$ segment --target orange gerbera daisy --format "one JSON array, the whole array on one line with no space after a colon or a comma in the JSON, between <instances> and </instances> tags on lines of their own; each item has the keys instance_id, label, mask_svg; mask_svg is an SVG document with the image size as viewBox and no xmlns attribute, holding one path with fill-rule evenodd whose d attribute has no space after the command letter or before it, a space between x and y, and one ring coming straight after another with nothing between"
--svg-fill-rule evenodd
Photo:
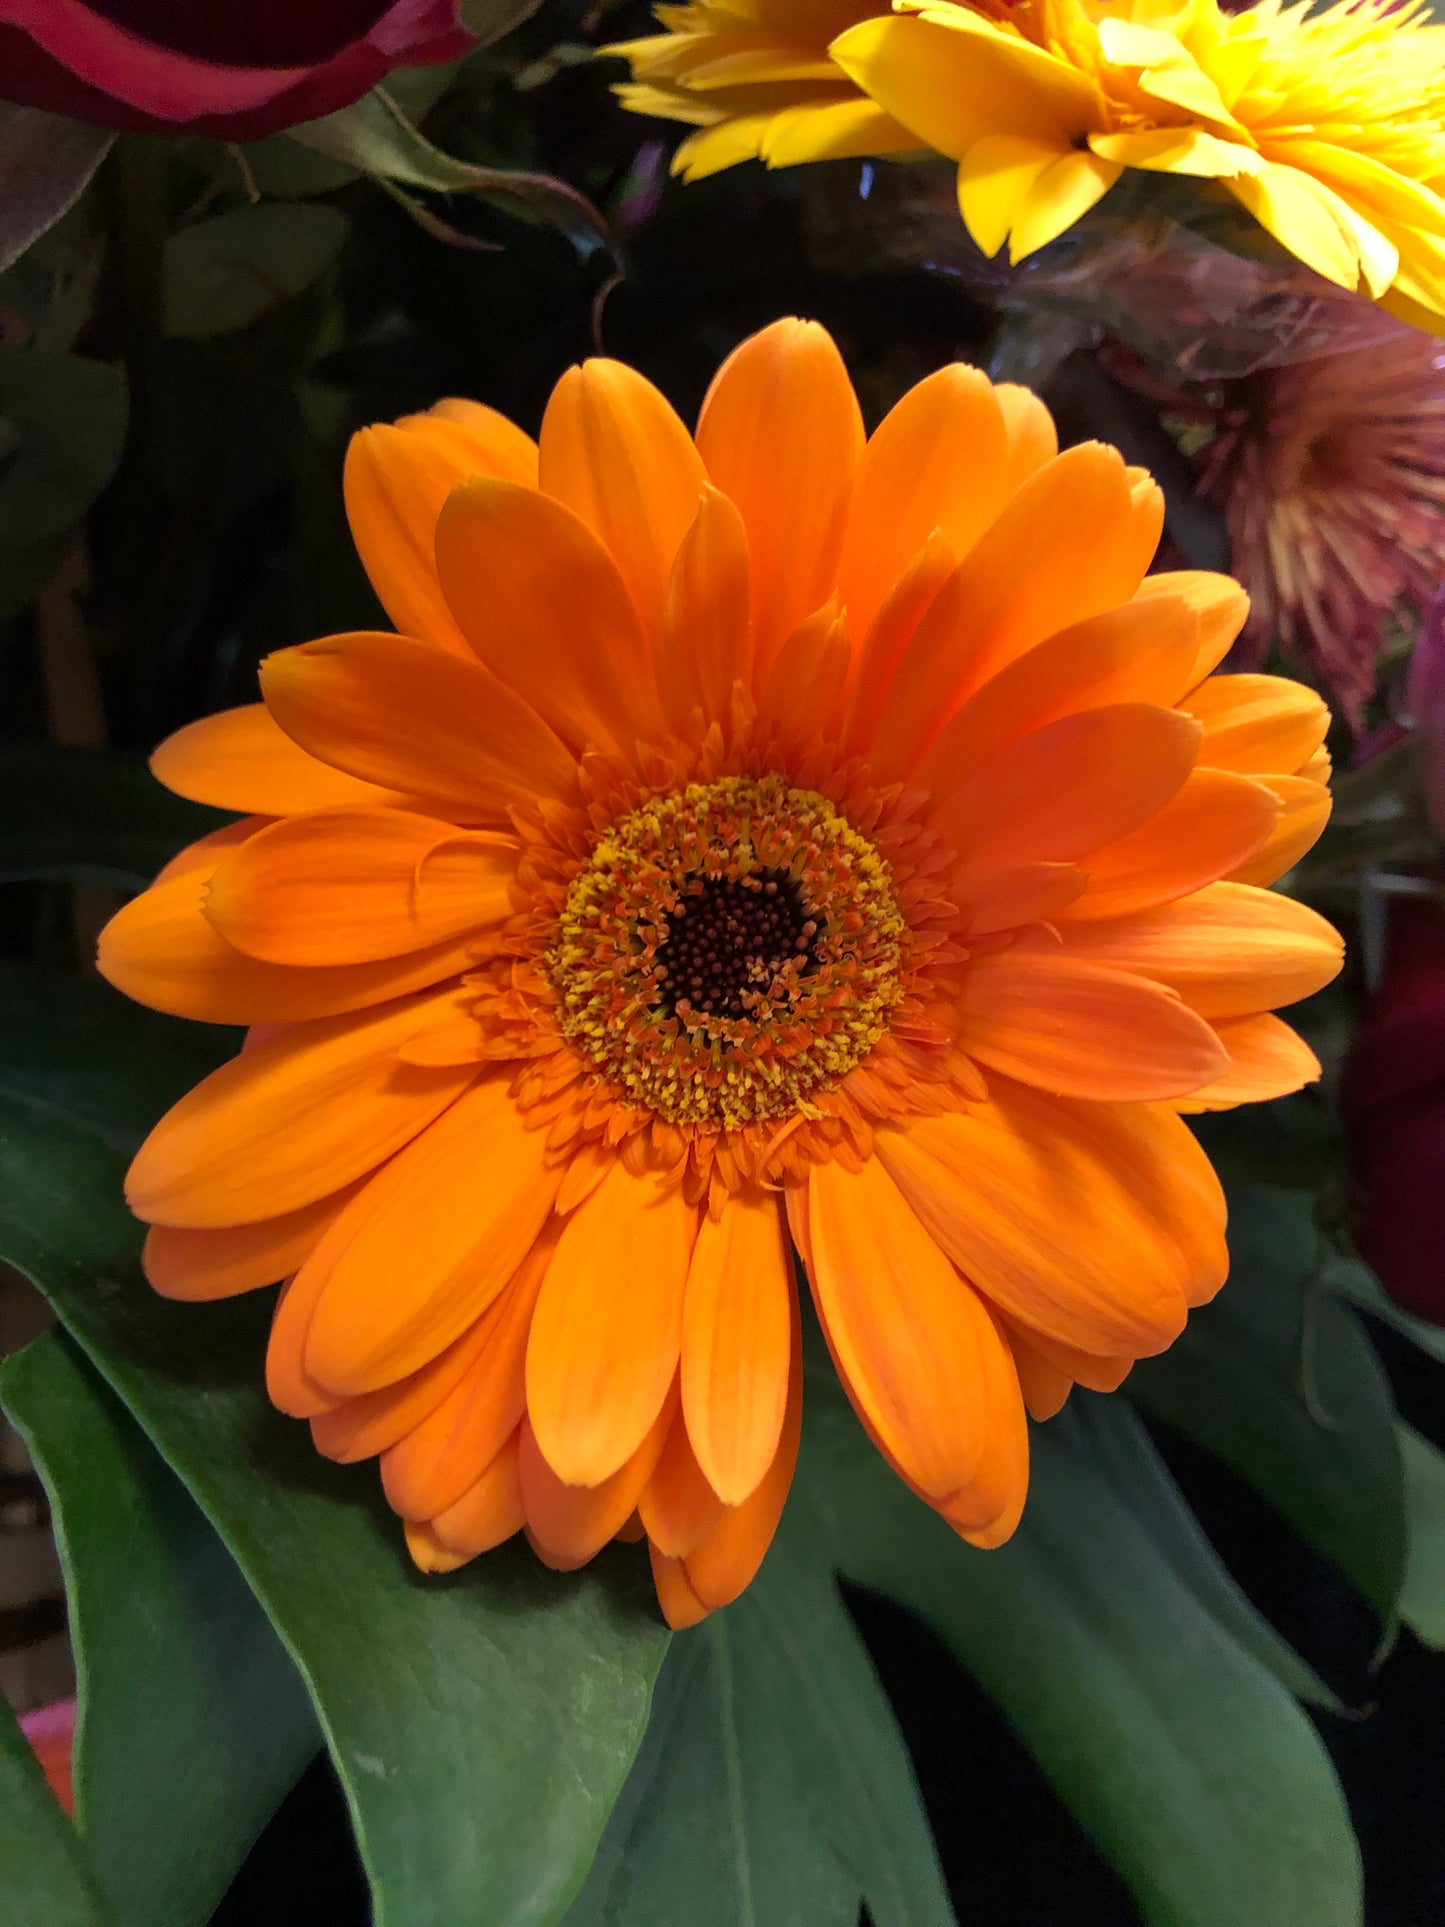
<instances>
[{"instance_id":1,"label":"orange gerbera daisy","mask_svg":"<svg viewBox=\"0 0 1445 1927\"><path fill-rule=\"evenodd\" d=\"M1261 888L1307 848L1324 821L1323 705L1311 691L1266 676L1209 676L1246 614L1237 584L1202 573L1144 577L1162 524L1155 484L1096 443L1060 454L1039 401L956 364L918 384L867 440L842 360L820 327L786 320L741 345L717 375L694 438L645 379L607 360L569 371L549 403L538 447L491 411L458 402L355 439L345 481L357 547L400 634L345 634L278 652L262 668L263 705L204 720L163 744L154 767L176 790L249 815L189 850L105 932L100 964L113 983L161 1009L255 1027L242 1054L183 1099L150 1135L128 1177L153 1283L169 1296L207 1299L284 1278L267 1359L270 1394L340 1460L375 1455L418 1564L450 1568L523 1528L549 1564L575 1567L613 1537L648 1536L662 1608L677 1626L736 1596L761 1560L787 1493L800 1431L799 1323L790 1233L847 1392L899 1476L980 1546L1008 1537L1026 1496L1027 1423L1168 1345L1226 1272L1221 1192L1180 1111L1284 1093L1317 1075L1311 1052L1269 1011L1333 977L1341 945L1313 912Z\"/></svg>"}]
</instances>

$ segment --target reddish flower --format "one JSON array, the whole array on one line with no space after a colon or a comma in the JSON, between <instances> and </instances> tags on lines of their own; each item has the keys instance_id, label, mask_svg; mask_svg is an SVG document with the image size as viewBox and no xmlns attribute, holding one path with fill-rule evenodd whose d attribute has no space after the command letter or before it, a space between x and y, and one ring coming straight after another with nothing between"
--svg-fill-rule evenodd
<instances>
[{"instance_id":1,"label":"reddish flower","mask_svg":"<svg viewBox=\"0 0 1445 1927\"><path fill-rule=\"evenodd\" d=\"M22 1716L19 1722L55 1796L67 1814L73 1817L72 1757L77 1704L73 1696L38 1708Z\"/></svg>"},{"instance_id":2,"label":"reddish flower","mask_svg":"<svg viewBox=\"0 0 1445 1927\"><path fill-rule=\"evenodd\" d=\"M1445 1325L1445 1044L1445 906L1432 898L1398 898L1391 903L1385 976L1346 1065L1341 1104L1350 1138L1361 1207L1355 1227L1355 1244L1394 1301L1416 1315Z\"/></svg>"},{"instance_id":3,"label":"reddish flower","mask_svg":"<svg viewBox=\"0 0 1445 1927\"><path fill-rule=\"evenodd\" d=\"M1406 683L1406 705L1422 751L1426 815L1435 835L1445 842L1445 587L1431 601L1412 652ZM1439 565L1445 571L1445 556Z\"/></svg>"},{"instance_id":4,"label":"reddish flower","mask_svg":"<svg viewBox=\"0 0 1445 1927\"><path fill-rule=\"evenodd\" d=\"M1230 537L1234 572L1251 595L1252 613L1231 662L1242 669L1260 666L1272 645L1305 660L1357 732L1377 686L1379 662L1400 630L1413 632L1440 583L1445 546L1445 355L1439 341L1387 316L1371 314L1358 299L1337 301L1339 337L1347 346L1234 379L1194 385L1156 378L1126 354L1110 359L1111 370L1181 420L1212 431L1196 456L1199 494L1223 505Z\"/></svg>"},{"instance_id":5,"label":"reddish flower","mask_svg":"<svg viewBox=\"0 0 1445 1927\"><path fill-rule=\"evenodd\" d=\"M397 65L428 65L460 56L473 44L457 17L457 0L256 0L22 0L0 0L0 97L122 130L197 133L247 141L331 112L358 99Z\"/></svg>"}]
</instances>

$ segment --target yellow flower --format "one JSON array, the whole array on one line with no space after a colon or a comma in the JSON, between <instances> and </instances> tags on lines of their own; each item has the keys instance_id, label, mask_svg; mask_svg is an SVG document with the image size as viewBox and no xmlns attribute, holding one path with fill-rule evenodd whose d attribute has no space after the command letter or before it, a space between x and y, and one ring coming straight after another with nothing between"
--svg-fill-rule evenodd
<instances>
[{"instance_id":1,"label":"yellow flower","mask_svg":"<svg viewBox=\"0 0 1445 1927\"><path fill-rule=\"evenodd\" d=\"M937 150L959 161L959 199L968 231L989 255L1008 241L1015 262L1060 235L1094 205L1127 167L1218 180L1288 250L1327 279L1368 294L1419 325L1439 326L1445 316L1445 28L1431 24L1422 0L1345 0L1321 13L1271 0L1230 15L1214 1L1021 0L1014 6L971 8L936 0L900 0L900 13L861 22L832 42L829 53L866 94Z\"/></svg>"},{"instance_id":2,"label":"yellow flower","mask_svg":"<svg viewBox=\"0 0 1445 1927\"><path fill-rule=\"evenodd\" d=\"M624 105L636 112L695 124L699 130L680 144L672 168L691 181L748 159L763 158L770 167L918 149L920 142L856 89L827 53L830 41L878 11L868 0L691 0L691 4L658 6L655 13L664 33L601 49L631 62L635 81L615 89Z\"/></svg>"}]
</instances>

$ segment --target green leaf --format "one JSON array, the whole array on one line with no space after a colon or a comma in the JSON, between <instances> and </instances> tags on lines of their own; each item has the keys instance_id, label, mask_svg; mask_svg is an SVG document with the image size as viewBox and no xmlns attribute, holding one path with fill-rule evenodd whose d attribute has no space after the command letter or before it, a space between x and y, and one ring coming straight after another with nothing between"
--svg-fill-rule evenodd
<instances>
[{"instance_id":1,"label":"green leaf","mask_svg":"<svg viewBox=\"0 0 1445 1927\"><path fill-rule=\"evenodd\" d=\"M90 1866L121 1927L204 1927L256 1836L321 1743L309 1701L280 1642L214 1532L93 1368L61 1332L50 1332L0 1367L0 1394L50 1493L67 1587L81 1701L74 1766L77 1818Z\"/></svg>"},{"instance_id":2,"label":"green leaf","mask_svg":"<svg viewBox=\"0 0 1445 1927\"><path fill-rule=\"evenodd\" d=\"M273 1412L259 1389L269 1293L213 1305L169 1305L147 1290L135 1266L139 1234L120 1201L121 1162L94 1137L0 1096L0 1251L34 1280L209 1518L264 1606L308 1685L352 1812L380 1927L486 1919L490 1927L547 1927L574 1897L644 1731L652 1682L669 1640L635 1550L624 1547L574 1576L549 1574L523 1545L507 1548L446 1579L426 1578L411 1567L372 1466L338 1467L315 1455L304 1427Z\"/></svg>"},{"instance_id":3,"label":"green leaf","mask_svg":"<svg viewBox=\"0 0 1445 1927\"><path fill-rule=\"evenodd\" d=\"M1445 1454L1403 1422L1397 1429L1405 1471L1410 1523L1409 1557L1399 1607L1401 1618L1425 1645L1445 1650Z\"/></svg>"},{"instance_id":4,"label":"green leaf","mask_svg":"<svg viewBox=\"0 0 1445 1927\"><path fill-rule=\"evenodd\" d=\"M65 531L80 518L113 475L126 436L127 388L123 371L110 364L34 348L0 347L0 551L19 550Z\"/></svg>"},{"instance_id":5,"label":"green leaf","mask_svg":"<svg viewBox=\"0 0 1445 1927\"><path fill-rule=\"evenodd\" d=\"M12 264L28 247L66 213L84 190L115 139L111 131L33 107L0 101L0 271Z\"/></svg>"},{"instance_id":6,"label":"green leaf","mask_svg":"<svg viewBox=\"0 0 1445 1927\"><path fill-rule=\"evenodd\" d=\"M179 849L232 819L225 814L174 795L157 782L138 758L106 750L14 742L0 746L0 882L35 877L142 888Z\"/></svg>"},{"instance_id":7,"label":"green leaf","mask_svg":"<svg viewBox=\"0 0 1445 1927\"><path fill-rule=\"evenodd\" d=\"M241 1033L225 1028L179 1022L135 1006L99 979L67 978L9 960L0 960L0 1091L95 1135L116 1151L133 1152L158 1115L239 1048Z\"/></svg>"},{"instance_id":8,"label":"green leaf","mask_svg":"<svg viewBox=\"0 0 1445 1927\"><path fill-rule=\"evenodd\" d=\"M837 1564L847 1576L898 1601L931 1625L997 1703L1067 1804L1127 1881L1151 1927L1359 1927L1362 1900L1358 1852L1328 1756L1304 1713L1275 1677L1204 1604L1175 1564L1175 1547L1157 1544L1151 1519L1123 1501L1097 1451L1097 1425L1114 1423L1118 1410L1079 1392L1063 1415L1032 1432L1031 1494L1021 1527L1007 1546L985 1554L966 1545L888 1471L834 1386L821 1374L810 1385L799 1479L825 1525Z\"/></svg>"},{"instance_id":9,"label":"green leaf","mask_svg":"<svg viewBox=\"0 0 1445 1927\"><path fill-rule=\"evenodd\" d=\"M950 1927L953 1918L901 1736L861 1641L835 1590L824 1546L804 1497L796 1494L758 1577L738 1601L675 1639L660 1681L648 1734L567 1927L794 1927L855 1927L864 1899L876 1927Z\"/></svg>"},{"instance_id":10,"label":"green leaf","mask_svg":"<svg viewBox=\"0 0 1445 1927\"><path fill-rule=\"evenodd\" d=\"M261 203L235 208L181 229L166 241L164 267L164 327L168 335L189 339L209 339L235 332L301 293L333 265L350 229L346 216L333 207L285 202Z\"/></svg>"},{"instance_id":11,"label":"green leaf","mask_svg":"<svg viewBox=\"0 0 1445 1927\"><path fill-rule=\"evenodd\" d=\"M1356 1259L1337 1255L1327 1261L1320 1275L1321 1284L1384 1322L1438 1362L1445 1363L1445 1329L1405 1312L1389 1298L1373 1271Z\"/></svg>"},{"instance_id":12,"label":"green leaf","mask_svg":"<svg viewBox=\"0 0 1445 1927\"><path fill-rule=\"evenodd\" d=\"M1334 1711L1343 1710L1341 1701L1251 1603L1215 1551L1140 1421L1122 1400L1078 1401L1072 1420L1084 1433L1093 1468L1119 1499L1145 1524L1155 1548L1218 1624L1298 1698Z\"/></svg>"},{"instance_id":13,"label":"green leaf","mask_svg":"<svg viewBox=\"0 0 1445 1927\"><path fill-rule=\"evenodd\" d=\"M1231 1278L1214 1302L1192 1312L1186 1331L1167 1353L1137 1365L1127 1384L1133 1402L1216 1454L1284 1515L1298 1533L1342 1568L1391 1629L1405 1570L1407 1536L1404 1485L1390 1386L1358 1317L1336 1297L1318 1287L1323 1252L1307 1193L1260 1189L1233 1194L1230 1220Z\"/></svg>"},{"instance_id":14,"label":"green leaf","mask_svg":"<svg viewBox=\"0 0 1445 1927\"><path fill-rule=\"evenodd\" d=\"M538 11L541 0L460 0L459 12L466 28L476 37L478 50L492 45Z\"/></svg>"},{"instance_id":15,"label":"green leaf","mask_svg":"<svg viewBox=\"0 0 1445 1927\"><path fill-rule=\"evenodd\" d=\"M378 87L358 102L327 117L292 128L289 135L306 146L390 184L442 193L464 192L558 226L584 255L610 243L604 220L586 197L560 180L547 175L477 165L446 154L424 138L385 88Z\"/></svg>"},{"instance_id":16,"label":"green leaf","mask_svg":"<svg viewBox=\"0 0 1445 1927\"><path fill-rule=\"evenodd\" d=\"M105 1927L110 1920L89 1877L76 1831L57 1803L7 1701L0 1694L0 1927Z\"/></svg>"}]
</instances>

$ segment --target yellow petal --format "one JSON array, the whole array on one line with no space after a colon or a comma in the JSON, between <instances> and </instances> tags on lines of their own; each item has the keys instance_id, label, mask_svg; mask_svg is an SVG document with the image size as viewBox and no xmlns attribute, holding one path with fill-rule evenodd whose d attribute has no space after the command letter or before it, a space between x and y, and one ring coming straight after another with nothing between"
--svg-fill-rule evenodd
<instances>
[{"instance_id":1,"label":"yellow petal","mask_svg":"<svg viewBox=\"0 0 1445 1927\"><path fill-rule=\"evenodd\" d=\"M961 160L972 142L994 132L1066 142L1096 124L1100 105L1093 85L1077 68L978 15L956 8L946 16L888 16L863 21L831 42L828 53L863 92L933 149Z\"/></svg>"},{"instance_id":2,"label":"yellow petal","mask_svg":"<svg viewBox=\"0 0 1445 1927\"><path fill-rule=\"evenodd\" d=\"M1067 152L1039 176L1028 191L1013 227L1010 242L1010 260L1016 263L1057 238L1097 204L1123 171L1117 163L1106 161L1087 151Z\"/></svg>"},{"instance_id":3,"label":"yellow petal","mask_svg":"<svg viewBox=\"0 0 1445 1927\"><path fill-rule=\"evenodd\" d=\"M964 223L976 244L989 257L997 253L1010 234L1030 194L1042 174L1070 150L1064 142L1007 135L989 135L972 144L960 164L957 187L959 204Z\"/></svg>"}]
</instances>

